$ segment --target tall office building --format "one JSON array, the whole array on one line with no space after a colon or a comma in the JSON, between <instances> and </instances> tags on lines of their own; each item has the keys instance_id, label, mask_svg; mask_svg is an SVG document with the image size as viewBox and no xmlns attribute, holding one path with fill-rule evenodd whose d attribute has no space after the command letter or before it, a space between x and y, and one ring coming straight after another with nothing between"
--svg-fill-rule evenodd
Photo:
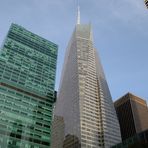
<instances>
[{"instance_id":1,"label":"tall office building","mask_svg":"<svg viewBox=\"0 0 148 148\"><path fill-rule=\"evenodd\" d=\"M92 34L91 25L89 24L84 25L80 23L80 12L78 12L78 21L67 49L65 59L60 86L58 94L56 106L55 110L55 114L64 118L65 128L65 133L64 148L81 148L108 148L113 145L121 141L119 125L113 103L111 97L109 89L103 71L100 61L98 57L97 52L93 45L93 38Z\"/></svg>"},{"instance_id":2,"label":"tall office building","mask_svg":"<svg viewBox=\"0 0 148 148\"><path fill-rule=\"evenodd\" d=\"M0 148L50 148L51 124L53 105L55 98L54 94L55 76L56 69L57 49L57 45L32 33L24 28L15 24L12 24L7 35L2 48L0 52Z\"/></svg>"},{"instance_id":3,"label":"tall office building","mask_svg":"<svg viewBox=\"0 0 148 148\"><path fill-rule=\"evenodd\" d=\"M126 140L126 139L135 135L136 134L148 129L148 108L145 100L141 99L141 98L134 95L130 93L128 93L122 97L116 101L115 101L114 105L116 110L120 125L122 140Z\"/></svg>"}]
</instances>

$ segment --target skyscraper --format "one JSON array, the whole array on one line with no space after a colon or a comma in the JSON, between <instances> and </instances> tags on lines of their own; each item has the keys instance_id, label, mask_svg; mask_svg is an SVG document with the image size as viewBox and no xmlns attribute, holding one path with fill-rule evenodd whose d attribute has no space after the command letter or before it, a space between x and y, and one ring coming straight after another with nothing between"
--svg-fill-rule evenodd
<instances>
[{"instance_id":1,"label":"skyscraper","mask_svg":"<svg viewBox=\"0 0 148 148\"><path fill-rule=\"evenodd\" d=\"M66 53L59 91L55 110L55 114L64 118L65 128L65 135L64 148L89 148L108 148L113 145L121 141L119 125L116 114L111 97L110 93L103 70L96 50L93 45L93 38L91 26L90 24L85 24L87 25L80 24L80 11L78 11L78 20L71 39L68 45Z\"/></svg>"},{"instance_id":2,"label":"skyscraper","mask_svg":"<svg viewBox=\"0 0 148 148\"><path fill-rule=\"evenodd\" d=\"M135 135L136 134L148 129L148 109L146 101L130 93L128 93L116 101L114 103L117 114L119 120L121 132L122 139L125 140Z\"/></svg>"},{"instance_id":3,"label":"skyscraper","mask_svg":"<svg viewBox=\"0 0 148 148\"><path fill-rule=\"evenodd\" d=\"M57 45L39 36L34 34L22 27L16 24L12 24L7 35L2 48L0 52L0 148L50 148L50 136L51 124L53 105L55 98L54 94L55 76L56 69L57 49Z\"/></svg>"}]
</instances>

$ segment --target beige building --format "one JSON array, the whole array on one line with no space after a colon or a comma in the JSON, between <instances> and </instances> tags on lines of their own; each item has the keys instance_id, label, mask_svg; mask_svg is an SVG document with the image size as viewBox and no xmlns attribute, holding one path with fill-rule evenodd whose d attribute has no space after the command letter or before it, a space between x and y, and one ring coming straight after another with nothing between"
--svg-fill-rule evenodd
<instances>
[{"instance_id":1,"label":"beige building","mask_svg":"<svg viewBox=\"0 0 148 148\"><path fill-rule=\"evenodd\" d=\"M64 122L63 117L58 116L54 116L52 123L51 134L51 148L63 148L64 134Z\"/></svg>"}]
</instances>

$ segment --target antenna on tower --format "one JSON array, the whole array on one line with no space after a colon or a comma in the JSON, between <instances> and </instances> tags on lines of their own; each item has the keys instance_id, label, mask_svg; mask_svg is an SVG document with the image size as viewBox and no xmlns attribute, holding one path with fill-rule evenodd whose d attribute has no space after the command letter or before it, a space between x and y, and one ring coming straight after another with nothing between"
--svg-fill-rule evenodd
<instances>
[{"instance_id":1,"label":"antenna on tower","mask_svg":"<svg viewBox=\"0 0 148 148\"><path fill-rule=\"evenodd\" d=\"M79 0L77 2L77 24L80 24L80 9Z\"/></svg>"}]
</instances>

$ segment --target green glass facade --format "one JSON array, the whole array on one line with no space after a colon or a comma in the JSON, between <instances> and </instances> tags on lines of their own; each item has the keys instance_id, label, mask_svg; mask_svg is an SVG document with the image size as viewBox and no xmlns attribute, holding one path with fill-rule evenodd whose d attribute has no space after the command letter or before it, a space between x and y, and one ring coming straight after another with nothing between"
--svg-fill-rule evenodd
<instances>
[{"instance_id":1,"label":"green glass facade","mask_svg":"<svg viewBox=\"0 0 148 148\"><path fill-rule=\"evenodd\" d=\"M56 44L53 43L34 34L22 27L15 24L12 24L10 28L0 52L0 148L50 148L51 125L53 106L55 98L54 92L55 80L57 53L58 48Z\"/></svg>"},{"instance_id":2,"label":"green glass facade","mask_svg":"<svg viewBox=\"0 0 148 148\"><path fill-rule=\"evenodd\" d=\"M135 135L134 136L127 139L123 141L123 142L111 147L112 148L148 148L148 130L144 130L146 131L143 131Z\"/></svg>"}]
</instances>

